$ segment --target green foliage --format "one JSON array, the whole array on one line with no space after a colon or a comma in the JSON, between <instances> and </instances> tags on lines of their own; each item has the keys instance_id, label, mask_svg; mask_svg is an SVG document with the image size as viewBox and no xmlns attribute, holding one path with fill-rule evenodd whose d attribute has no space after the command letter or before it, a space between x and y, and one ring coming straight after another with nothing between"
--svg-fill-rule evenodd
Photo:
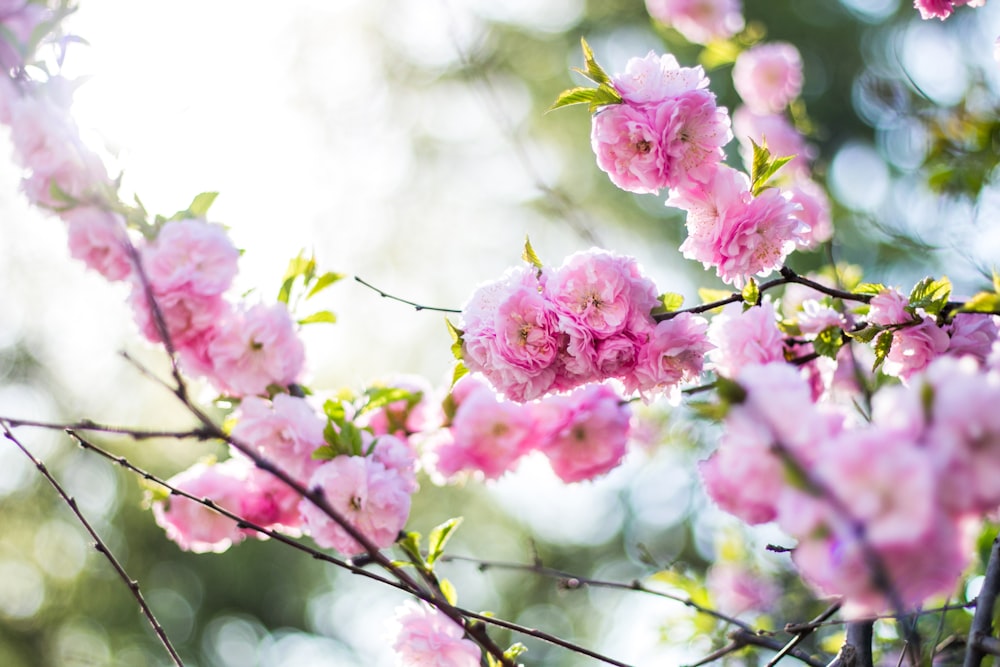
<instances>
[{"instance_id":1,"label":"green foliage","mask_svg":"<svg viewBox=\"0 0 1000 667\"><path fill-rule=\"evenodd\" d=\"M875 347L875 358L872 369L877 370L884 362L891 349L893 338L893 332L888 330L882 330L877 337Z\"/></svg>"},{"instance_id":2,"label":"green foliage","mask_svg":"<svg viewBox=\"0 0 1000 667\"><path fill-rule=\"evenodd\" d=\"M427 563L430 568L433 568L434 564L442 554L447 543L463 521L463 517L457 517L448 520L433 529L428 538L428 548Z\"/></svg>"},{"instance_id":3,"label":"green foliage","mask_svg":"<svg viewBox=\"0 0 1000 667\"><path fill-rule=\"evenodd\" d=\"M759 287L755 279L751 277L741 292L741 295L744 303L750 306L758 305L760 301L760 294Z\"/></svg>"},{"instance_id":4,"label":"green foliage","mask_svg":"<svg viewBox=\"0 0 1000 667\"><path fill-rule=\"evenodd\" d=\"M658 296L659 305L651 311L651 315L664 314L677 311L683 306L684 298L681 294L671 292L667 292Z\"/></svg>"},{"instance_id":5,"label":"green foliage","mask_svg":"<svg viewBox=\"0 0 1000 667\"><path fill-rule=\"evenodd\" d=\"M753 147L752 167L750 176L751 180L751 191L753 195L757 196L766 189L770 187L769 182L779 169L793 159L795 155L789 156L773 157L764 140L760 146L751 139Z\"/></svg>"},{"instance_id":6,"label":"green foliage","mask_svg":"<svg viewBox=\"0 0 1000 667\"><path fill-rule=\"evenodd\" d=\"M585 39L581 39L585 62L585 69L573 69L597 84L597 88L583 87L575 87L561 92L547 111L550 111L567 106L582 104L588 104L590 113L594 113L602 106L622 103L623 99L611 83L611 79L603 69L596 61L593 53Z\"/></svg>"},{"instance_id":7,"label":"green foliage","mask_svg":"<svg viewBox=\"0 0 1000 667\"><path fill-rule=\"evenodd\" d=\"M450 336L452 340L452 343L450 347L453 357L461 363L464 359L463 352L463 339L464 331L459 329L447 318L444 319Z\"/></svg>"},{"instance_id":8,"label":"green foliage","mask_svg":"<svg viewBox=\"0 0 1000 667\"><path fill-rule=\"evenodd\" d=\"M543 265L541 260L533 248L528 237L526 237L524 248L522 255L522 259L528 263L536 269L538 275L540 275L543 268Z\"/></svg>"},{"instance_id":9,"label":"green foliage","mask_svg":"<svg viewBox=\"0 0 1000 667\"><path fill-rule=\"evenodd\" d=\"M887 289L883 284L875 283L861 283L852 288L851 290L854 294L865 295L875 296Z\"/></svg>"},{"instance_id":10,"label":"green foliage","mask_svg":"<svg viewBox=\"0 0 1000 667\"><path fill-rule=\"evenodd\" d=\"M813 343L815 352L819 355L833 359L836 359L838 353L843 344L843 332L841 328L835 326L831 326L821 331L817 336Z\"/></svg>"},{"instance_id":11,"label":"green foliage","mask_svg":"<svg viewBox=\"0 0 1000 667\"><path fill-rule=\"evenodd\" d=\"M726 299L734 295L732 292L727 290L699 287L697 291L702 304L712 303Z\"/></svg>"},{"instance_id":12,"label":"green foliage","mask_svg":"<svg viewBox=\"0 0 1000 667\"><path fill-rule=\"evenodd\" d=\"M909 302L908 309L912 312L918 309L922 309L930 315L935 316L941 313L951 296L951 283L947 277L936 280L928 276L915 285L909 296Z\"/></svg>"}]
</instances>

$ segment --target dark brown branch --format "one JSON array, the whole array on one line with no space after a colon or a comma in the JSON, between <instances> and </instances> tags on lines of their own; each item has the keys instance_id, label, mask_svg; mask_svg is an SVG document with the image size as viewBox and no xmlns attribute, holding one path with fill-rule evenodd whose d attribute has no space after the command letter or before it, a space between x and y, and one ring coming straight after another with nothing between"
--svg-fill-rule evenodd
<instances>
[{"instance_id":1,"label":"dark brown branch","mask_svg":"<svg viewBox=\"0 0 1000 667\"><path fill-rule=\"evenodd\" d=\"M968 637L968 646L963 667L980 667L982 661L986 654L994 652L983 648L989 643L984 641L992 638L993 632L993 615L997 597L1000 587L1000 535L993 542L981 590L977 599L976 609Z\"/></svg>"},{"instance_id":2,"label":"dark brown branch","mask_svg":"<svg viewBox=\"0 0 1000 667\"><path fill-rule=\"evenodd\" d=\"M77 519L94 541L93 546L110 564L135 599L141 611L174 663L179 667L183 667L183 662L147 603L141 592L139 583L130 577L120 562L114 555L81 511L75 499L69 495L48 469L46 465L31 453L13 434L11 425L4 421L0 421L6 439L12 442L34 465L70 509Z\"/></svg>"},{"instance_id":3,"label":"dark brown branch","mask_svg":"<svg viewBox=\"0 0 1000 667\"><path fill-rule=\"evenodd\" d=\"M800 643L814 631L815 626L808 626L803 628L792 637L778 652L768 663L766 667L773 667L783 658L797 648ZM814 619L812 623L818 623L824 621L837 612L841 606L840 601L832 605ZM788 625L785 630L788 631Z\"/></svg>"},{"instance_id":4,"label":"dark brown branch","mask_svg":"<svg viewBox=\"0 0 1000 667\"><path fill-rule=\"evenodd\" d=\"M827 667L873 667L872 641L873 637L873 621L858 621L848 623L845 642L837 656Z\"/></svg>"}]
</instances>

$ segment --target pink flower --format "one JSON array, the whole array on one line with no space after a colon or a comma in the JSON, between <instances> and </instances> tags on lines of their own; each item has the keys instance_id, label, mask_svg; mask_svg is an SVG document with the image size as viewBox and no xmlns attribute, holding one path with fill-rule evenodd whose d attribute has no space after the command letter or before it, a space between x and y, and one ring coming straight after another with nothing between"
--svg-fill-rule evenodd
<instances>
[{"instance_id":1,"label":"pink flower","mask_svg":"<svg viewBox=\"0 0 1000 667\"><path fill-rule=\"evenodd\" d=\"M546 299L536 291L525 288L520 288L508 296L499 306L496 313L495 324L497 336L497 351L501 359L506 363L530 373L536 373L549 367L554 360L558 349L558 342L555 327L555 314Z\"/></svg>"},{"instance_id":2,"label":"pink flower","mask_svg":"<svg viewBox=\"0 0 1000 667\"><path fill-rule=\"evenodd\" d=\"M770 579L759 573L755 573L745 567L735 563L722 561L713 563L706 574L706 586L717 609L728 614L739 615L749 611L769 611L780 597L781 591Z\"/></svg>"},{"instance_id":3,"label":"pink flower","mask_svg":"<svg viewBox=\"0 0 1000 667\"><path fill-rule=\"evenodd\" d=\"M661 142L665 122L669 119L643 108L633 106L627 103L607 106L597 112L593 118L591 142L600 169L606 172L616 186L629 192L655 194L668 185L664 172L666 159Z\"/></svg>"},{"instance_id":4,"label":"pink flower","mask_svg":"<svg viewBox=\"0 0 1000 667\"><path fill-rule=\"evenodd\" d=\"M971 7L981 7L985 5L985 0L914 0L914 7L919 10L922 19L938 18L944 20L949 17L956 7L967 4Z\"/></svg>"},{"instance_id":5,"label":"pink flower","mask_svg":"<svg viewBox=\"0 0 1000 667\"><path fill-rule=\"evenodd\" d=\"M43 4L29 3L25 0L16 0L8 3L6 7L0 7L0 25L4 30L3 36L0 40L0 65L6 71L22 67L25 63L22 54L32 45L31 41L34 31L46 21L52 17L52 12Z\"/></svg>"},{"instance_id":6,"label":"pink flower","mask_svg":"<svg viewBox=\"0 0 1000 667\"><path fill-rule=\"evenodd\" d=\"M409 393L411 398L395 401L379 408L368 410L359 416L357 425L371 429L376 436L391 434L404 438L410 435L430 430L440 424L443 419L438 401L434 399L433 389L425 379L417 376L400 376L388 382L384 386L378 385L372 389L400 389Z\"/></svg>"},{"instance_id":7,"label":"pink flower","mask_svg":"<svg viewBox=\"0 0 1000 667\"><path fill-rule=\"evenodd\" d=\"M222 227L199 220L189 219L165 223L155 241L143 250L143 263L148 279L158 294L179 291L202 296L217 296L227 291L238 271L237 264L239 253Z\"/></svg>"},{"instance_id":8,"label":"pink flower","mask_svg":"<svg viewBox=\"0 0 1000 667\"><path fill-rule=\"evenodd\" d=\"M607 252L594 249L589 251L576 253L567 258L562 266L552 274L545 287L545 295L561 313L567 314L584 326L593 338L602 339L621 333L625 328L634 309L647 314L656 304L655 288L649 280L641 275L633 260ZM633 303L636 296L642 300L638 303Z\"/></svg>"},{"instance_id":9,"label":"pink flower","mask_svg":"<svg viewBox=\"0 0 1000 667\"><path fill-rule=\"evenodd\" d=\"M176 291L163 294L154 293L153 297L162 317L171 341L175 347L182 351L189 346L202 344L207 341L207 337L229 315L230 305L220 296L204 296L182 291ZM162 342L162 338L144 286L140 282L137 276L133 274L130 301L136 322L144 336L152 342Z\"/></svg>"},{"instance_id":10,"label":"pink flower","mask_svg":"<svg viewBox=\"0 0 1000 667\"><path fill-rule=\"evenodd\" d=\"M239 515L258 526L286 533L298 534L302 519L299 507L301 496L286 484L272 474L259 468L253 468L249 473L246 485L242 491L239 500ZM255 536L259 539L265 539L267 535L251 529L244 529L246 534Z\"/></svg>"},{"instance_id":11,"label":"pink flower","mask_svg":"<svg viewBox=\"0 0 1000 667\"><path fill-rule=\"evenodd\" d=\"M799 53L795 46L785 42L773 42L755 46L741 53L736 59L732 74L735 88L749 108L760 113L776 113L781 111L800 94L803 82L802 63Z\"/></svg>"},{"instance_id":12,"label":"pink flower","mask_svg":"<svg viewBox=\"0 0 1000 667\"><path fill-rule=\"evenodd\" d=\"M67 207L67 201L53 197L53 188L78 201L83 201L90 194L112 186L106 170L98 156L85 146L80 137L79 131L67 110L40 91L35 95L24 95L10 101L9 112L16 162L30 173L22 180L22 188L32 203L51 208Z\"/></svg>"},{"instance_id":13,"label":"pink flower","mask_svg":"<svg viewBox=\"0 0 1000 667\"><path fill-rule=\"evenodd\" d=\"M718 39L727 39L743 29L742 3L738 0L646 0L646 7L652 18L677 30L690 42L705 44Z\"/></svg>"},{"instance_id":14,"label":"pink flower","mask_svg":"<svg viewBox=\"0 0 1000 667\"><path fill-rule=\"evenodd\" d=\"M730 304L712 319L707 331L708 340L716 347L708 353L711 367L719 374L734 379L744 367L753 364L765 364L784 360L783 346L784 338L777 325L777 317L771 301L763 301L760 305L743 311L740 303Z\"/></svg>"},{"instance_id":15,"label":"pink flower","mask_svg":"<svg viewBox=\"0 0 1000 667\"><path fill-rule=\"evenodd\" d=\"M847 325L843 315L832 307L821 303L814 299L807 299L801 304L802 310L798 315L798 324L800 331L808 336L813 336L830 327L838 327L843 328Z\"/></svg>"},{"instance_id":16,"label":"pink flower","mask_svg":"<svg viewBox=\"0 0 1000 667\"><path fill-rule=\"evenodd\" d=\"M339 456L319 466L309 481L309 488L321 488L328 503L351 525L379 548L384 548L394 543L400 531L404 527L410 511L411 499L408 482L397 471L388 469L381 463L369 457ZM343 528L308 500L302 500L299 509L310 534L319 546L335 549L346 555L354 555L366 550Z\"/></svg>"},{"instance_id":17,"label":"pink flower","mask_svg":"<svg viewBox=\"0 0 1000 667\"><path fill-rule=\"evenodd\" d=\"M871 299L869 312L867 318L870 323L882 326L887 326L906 323L915 320L914 316L905 309L909 304L908 298L894 288L888 288L881 291Z\"/></svg>"},{"instance_id":18,"label":"pink flower","mask_svg":"<svg viewBox=\"0 0 1000 667\"><path fill-rule=\"evenodd\" d=\"M546 434L540 438L539 449L545 454L557 476L565 482L569 483L592 479L608 472L619 465L625 454L629 431L631 410L611 388L605 385L588 385L566 396L549 397L533 408L542 416L540 420L545 426Z\"/></svg>"},{"instance_id":19,"label":"pink flower","mask_svg":"<svg viewBox=\"0 0 1000 667\"><path fill-rule=\"evenodd\" d=\"M884 373L906 380L914 373L923 369L932 361L946 352L950 341L948 334L929 317L924 317L919 324L899 329L893 333L892 344L882 368Z\"/></svg>"},{"instance_id":20,"label":"pink flower","mask_svg":"<svg viewBox=\"0 0 1000 667\"><path fill-rule=\"evenodd\" d=\"M216 335L209 345L208 353L213 365L213 382L233 396L266 395L268 385L274 384L284 386L296 381L301 373L304 361L304 349L287 309L282 302L268 306L261 304L237 311L218 324Z\"/></svg>"},{"instance_id":21,"label":"pink flower","mask_svg":"<svg viewBox=\"0 0 1000 667\"><path fill-rule=\"evenodd\" d=\"M243 539L244 535L234 521L194 501L180 496L172 495L167 500L153 503L153 512L156 523L164 529L168 538L175 542L181 549L198 553L211 552L221 553ZM199 498L208 498L230 511L238 511L246 486L251 467L245 459L234 458L215 465L196 464L167 481L171 486Z\"/></svg>"},{"instance_id":22,"label":"pink flower","mask_svg":"<svg viewBox=\"0 0 1000 667\"><path fill-rule=\"evenodd\" d=\"M659 322L650 333L648 339L641 349L636 367L631 377L626 378L626 386L630 391L636 389L642 392L657 390L672 392L682 383L694 381L701 374L706 354L712 347L707 337L707 323L704 318L688 313L681 313L672 318Z\"/></svg>"},{"instance_id":23,"label":"pink flower","mask_svg":"<svg viewBox=\"0 0 1000 667\"><path fill-rule=\"evenodd\" d=\"M805 249L812 249L831 238L833 231L830 200L825 191L821 186L811 179L801 179L796 181L786 189L792 202L799 206L799 210L793 213L794 217L802 222L808 229L800 241L800 246Z\"/></svg>"},{"instance_id":24,"label":"pink flower","mask_svg":"<svg viewBox=\"0 0 1000 667\"><path fill-rule=\"evenodd\" d=\"M651 50L644 58L630 58L623 73L612 76L612 84L625 100L635 105L660 102L677 97L684 93L708 87L709 82L701 66L690 68L682 67L671 53L658 56Z\"/></svg>"},{"instance_id":25,"label":"pink flower","mask_svg":"<svg viewBox=\"0 0 1000 667\"><path fill-rule=\"evenodd\" d=\"M319 464L310 457L314 450L325 444L323 433L326 421L317 414L304 399L284 394L277 394L272 401L255 396L247 396L240 404L232 434L234 439L252 448L265 458L277 464L287 472L302 481L306 481Z\"/></svg>"},{"instance_id":26,"label":"pink flower","mask_svg":"<svg viewBox=\"0 0 1000 667\"><path fill-rule=\"evenodd\" d=\"M593 118L591 141L599 166L619 188L636 193L658 193L660 189L680 187L692 181L705 181L723 157L722 147L732 138L728 113L725 108L718 107L713 93L702 89L694 89L657 102L638 105L629 102L603 107Z\"/></svg>"},{"instance_id":27,"label":"pink flower","mask_svg":"<svg viewBox=\"0 0 1000 667\"><path fill-rule=\"evenodd\" d=\"M416 457L413 449L407 441L390 434L384 434L375 438L371 456L376 461L382 464L389 470L397 472L403 479L406 492L411 494L416 492L419 486L416 480Z\"/></svg>"},{"instance_id":28,"label":"pink flower","mask_svg":"<svg viewBox=\"0 0 1000 667\"><path fill-rule=\"evenodd\" d=\"M120 215L92 207L75 207L61 214L68 227L68 240L70 253L73 257L82 261L90 268L112 281L123 280L132 273L132 261L127 247L128 241L124 219Z\"/></svg>"},{"instance_id":29,"label":"pink flower","mask_svg":"<svg viewBox=\"0 0 1000 667\"><path fill-rule=\"evenodd\" d=\"M971 313L957 313L948 329L950 339L947 354L953 356L971 356L981 363L985 363L998 336L997 317L989 314Z\"/></svg>"},{"instance_id":30,"label":"pink flower","mask_svg":"<svg viewBox=\"0 0 1000 667\"><path fill-rule=\"evenodd\" d=\"M438 444L433 450L436 457L435 469L442 475L448 477L464 470L481 472L487 479L495 479L514 468L520 457L534 447L537 436L534 419L528 406L506 401L500 401L487 386L480 385L460 402L451 426L450 439Z\"/></svg>"},{"instance_id":31,"label":"pink flower","mask_svg":"<svg viewBox=\"0 0 1000 667\"><path fill-rule=\"evenodd\" d=\"M398 667L479 667L483 652L473 641L464 638L464 629L437 609L427 604L410 601L397 608L393 644Z\"/></svg>"},{"instance_id":32,"label":"pink flower","mask_svg":"<svg viewBox=\"0 0 1000 667\"><path fill-rule=\"evenodd\" d=\"M798 207L776 189L767 189L754 198L749 191L749 179L745 174L721 165L708 183L686 191L673 192L666 204L688 210L687 226L689 235L680 248L685 257L702 262L706 268L713 266L724 281L740 288L751 275L763 275L781 266L785 258L796 246L804 241L807 230L795 216Z\"/></svg>"}]
</instances>

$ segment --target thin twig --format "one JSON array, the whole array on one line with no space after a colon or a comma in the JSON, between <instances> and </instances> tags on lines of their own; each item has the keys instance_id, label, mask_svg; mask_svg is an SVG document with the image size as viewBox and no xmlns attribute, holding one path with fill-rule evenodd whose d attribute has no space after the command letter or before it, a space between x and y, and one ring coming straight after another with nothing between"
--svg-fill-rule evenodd
<instances>
[{"instance_id":1,"label":"thin twig","mask_svg":"<svg viewBox=\"0 0 1000 667\"><path fill-rule=\"evenodd\" d=\"M154 632L177 667L183 667L183 662L167 636L165 631L151 610L141 592L139 583L130 577L120 562L114 555L79 508L76 501L54 477L43 462L32 454L13 434L11 425L0 419L0 425L3 429L5 438L14 443L23 454L29 459L62 499L94 541L93 546L110 564L131 593Z\"/></svg>"},{"instance_id":2,"label":"thin twig","mask_svg":"<svg viewBox=\"0 0 1000 667\"><path fill-rule=\"evenodd\" d=\"M358 575L413 595L429 603L435 602L433 594L422 591L413 591L402 584L364 569L360 562L372 563L370 556L362 560L345 561L310 547L286 535L255 523L223 507L209 498L200 498L180 489L159 477L133 464L124 457L115 455L70 430L66 431L80 447L97 454L109 460L147 480L165 487L171 494L188 499L235 522L239 528L258 532L321 561L337 566ZM623 663L547 633L494 617L484 615L456 606L456 610L464 616L502 628L515 631L604 662L611 665L621 666Z\"/></svg>"},{"instance_id":3,"label":"thin twig","mask_svg":"<svg viewBox=\"0 0 1000 667\"><path fill-rule=\"evenodd\" d=\"M354 275L355 281L376 292L379 296L411 306L417 311L429 311L460 314L461 310L456 309L435 307L423 305L385 292L359 277Z\"/></svg>"},{"instance_id":4,"label":"thin twig","mask_svg":"<svg viewBox=\"0 0 1000 667\"><path fill-rule=\"evenodd\" d=\"M189 439L206 440L215 437L202 428L183 431L138 429L124 426L102 424L86 419L71 423L60 423L14 418L0 415L0 422L4 422L13 427L32 427L50 430L67 431L85 431L127 436L138 441L154 438Z\"/></svg>"},{"instance_id":5,"label":"thin twig","mask_svg":"<svg viewBox=\"0 0 1000 667\"><path fill-rule=\"evenodd\" d=\"M766 667L773 667L783 658L788 655L807 637L814 631L814 627L806 627L792 637L767 664ZM834 614L840 609L841 603L838 601L830 606L823 612L815 618L813 622L821 622L827 619Z\"/></svg>"}]
</instances>

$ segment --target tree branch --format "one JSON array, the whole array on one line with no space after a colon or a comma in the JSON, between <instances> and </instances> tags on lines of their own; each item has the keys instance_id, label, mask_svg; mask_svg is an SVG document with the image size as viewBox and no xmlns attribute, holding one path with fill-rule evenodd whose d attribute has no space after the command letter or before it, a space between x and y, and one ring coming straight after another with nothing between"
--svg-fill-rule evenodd
<instances>
[{"instance_id":1,"label":"tree branch","mask_svg":"<svg viewBox=\"0 0 1000 667\"><path fill-rule=\"evenodd\" d=\"M183 662L167 636L162 626L158 621L142 595L138 581L132 579L81 511L75 499L69 495L48 469L46 465L31 453L14 435L10 424L0 419L5 438L15 444L20 450L34 465L74 514L77 520L89 534L94 541L93 546L108 561L134 597L141 611L176 666L183 667Z\"/></svg>"},{"instance_id":2,"label":"tree branch","mask_svg":"<svg viewBox=\"0 0 1000 667\"><path fill-rule=\"evenodd\" d=\"M1000 536L996 536L993 542L982 587L977 600L976 609L970 629L967 642L968 646L963 667L980 667L982 661L986 654L994 651L983 649L992 643L984 640L993 639L993 614L997 596L1000 591Z\"/></svg>"}]
</instances>

